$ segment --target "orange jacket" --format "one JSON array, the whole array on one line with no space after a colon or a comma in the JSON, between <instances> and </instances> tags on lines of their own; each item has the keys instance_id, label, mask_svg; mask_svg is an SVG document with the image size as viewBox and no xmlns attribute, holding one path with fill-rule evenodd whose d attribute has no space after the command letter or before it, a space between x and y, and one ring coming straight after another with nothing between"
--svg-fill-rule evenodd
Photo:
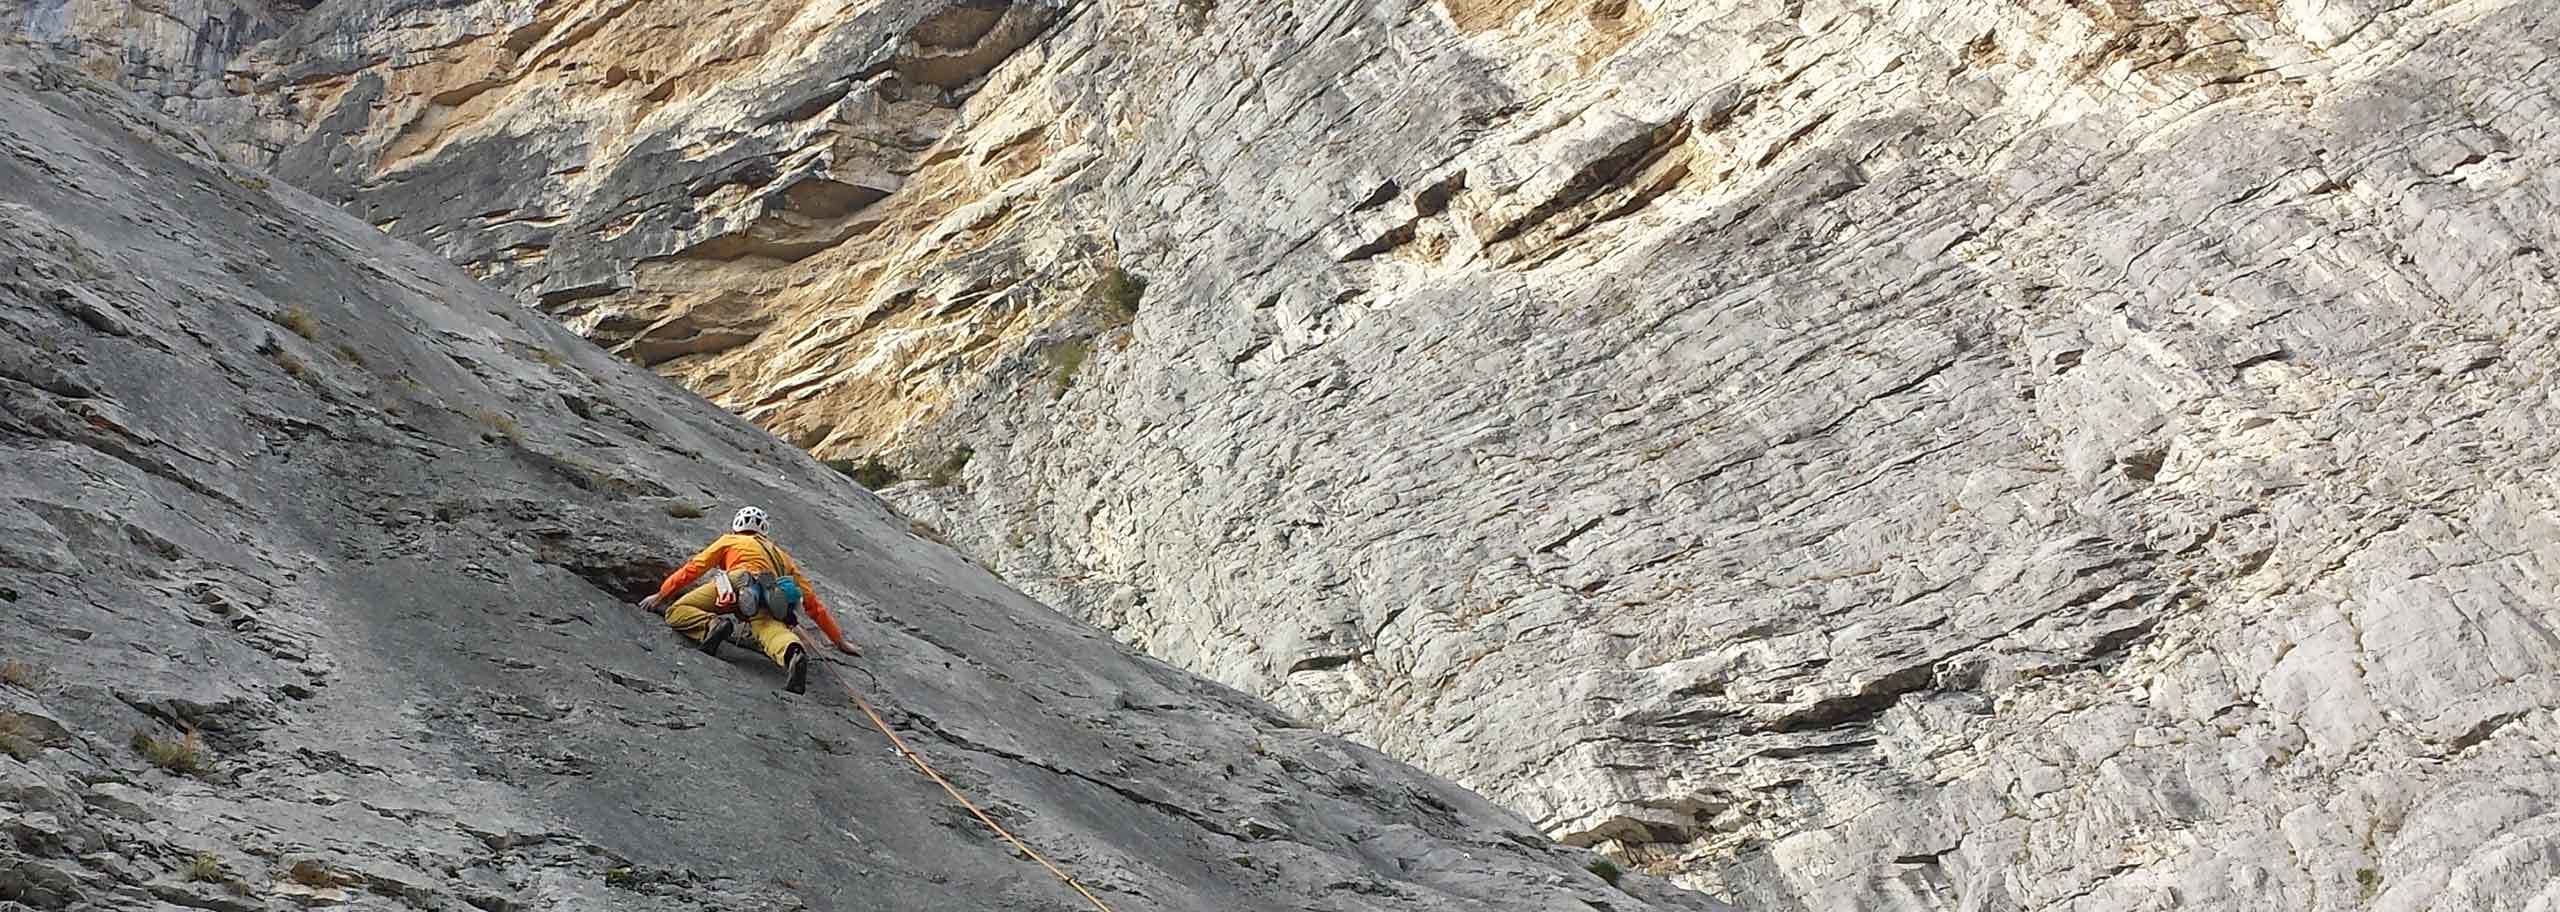
<instances>
[{"instance_id":1,"label":"orange jacket","mask_svg":"<svg viewBox=\"0 0 2560 912\"><path fill-rule=\"evenodd\" d=\"M796 561L781 546L759 536L733 532L721 536L668 577L659 590L660 601L671 600L711 569L717 568L731 575L752 572L768 574L787 573L802 590L804 606L817 625L833 643L841 647L845 641L836 623L821 601L813 584L801 573ZM771 560L778 560L785 566L778 568L773 566Z\"/></svg>"}]
</instances>

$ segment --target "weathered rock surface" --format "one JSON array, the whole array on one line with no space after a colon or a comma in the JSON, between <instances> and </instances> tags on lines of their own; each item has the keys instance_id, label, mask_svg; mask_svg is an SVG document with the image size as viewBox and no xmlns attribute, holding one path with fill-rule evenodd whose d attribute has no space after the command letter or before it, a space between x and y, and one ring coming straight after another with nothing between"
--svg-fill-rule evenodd
<instances>
[{"instance_id":1,"label":"weathered rock surface","mask_svg":"<svg viewBox=\"0 0 2560 912\"><path fill-rule=\"evenodd\" d=\"M37 44L89 74L129 87L164 113L199 125L219 150L237 162L263 162L292 137L291 118L250 92L246 75L231 68L247 49L279 35L293 17L310 8L311 0L153 0L22 0L0 8L0 34Z\"/></svg>"},{"instance_id":2,"label":"weathered rock surface","mask_svg":"<svg viewBox=\"0 0 2560 912\"><path fill-rule=\"evenodd\" d=\"M2556 869L2553 435L2555 26L2547 4L2506 2L1847 4L1524 0L791 4L651 4L324 6L246 64L297 138L279 149L284 173L489 277L802 446L948 477L889 494L1021 586L1146 648L1492 795L1554 833L1775 909L2548 908ZM1029 43L939 27L952 18L1018 23ZM1116 267L1150 280L1133 311L1098 278ZM948 52L973 61L939 82L913 61Z\"/></svg>"},{"instance_id":3,"label":"weathered rock surface","mask_svg":"<svg viewBox=\"0 0 2560 912\"><path fill-rule=\"evenodd\" d=\"M0 909L745 909L1076 909L1077 897L990 838L830 693L843 682L885 699L893 725L991 813L1086 879L1118 910L1704 909L1705 903L1631 874L1611 885L1521 821L1459 788L1282 718L1258 701L1147 659L1010 589L802 453L475 285L450 265L298 192L213 162L210 143L128 106L115 88L0 47L0 482L0 830ZM713 529L687 506L766 503L870 655L824 668L810 697L789 697L761 659L706 659L625 601ZM135 733L180 743L182 729L200 734L200 770L145 763Z\"/></svg>"}]
</instances>

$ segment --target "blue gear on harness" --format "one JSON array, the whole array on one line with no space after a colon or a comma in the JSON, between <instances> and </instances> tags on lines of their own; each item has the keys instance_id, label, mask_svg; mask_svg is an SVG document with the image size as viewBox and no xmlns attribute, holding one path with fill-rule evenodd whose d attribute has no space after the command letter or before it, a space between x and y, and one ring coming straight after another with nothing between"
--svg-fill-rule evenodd
<instances>
[{"instance_id":1,"label":"blue gear on harness","mask_svg":"<svg viewBox=\"0 0 2560 912\"><path fill-rule=\"evenodd\" d=\"M733 574L729 577L736 595L735 611L741 620L750 620L761 614L768 614L787 626L794 625L803 597L801 588L758 535L757 543L774 572L769 574L753 572Z\"/></svg>"}]
</instances>

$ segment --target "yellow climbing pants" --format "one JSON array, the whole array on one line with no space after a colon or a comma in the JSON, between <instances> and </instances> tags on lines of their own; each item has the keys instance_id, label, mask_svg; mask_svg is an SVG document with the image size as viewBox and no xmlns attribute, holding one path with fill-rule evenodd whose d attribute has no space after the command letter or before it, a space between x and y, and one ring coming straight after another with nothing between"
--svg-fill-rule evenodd
<instances>
[{"instance_id":1,"label":"yellow climbing pants","mask_svg":"<svg viewBox=\"0 0 2560 912\"><path fill-rule=\"evenodd\" d=\"M667 609L665 616L668 625L698 643L704 638L722 615L716 612L718 594L716 584L704 584L688 592ZM793 629L768 615L758 614L741 633L755 642L768 657L778 665L784 664L789 649L801 643Z\"/></svg>"}]
</instances>

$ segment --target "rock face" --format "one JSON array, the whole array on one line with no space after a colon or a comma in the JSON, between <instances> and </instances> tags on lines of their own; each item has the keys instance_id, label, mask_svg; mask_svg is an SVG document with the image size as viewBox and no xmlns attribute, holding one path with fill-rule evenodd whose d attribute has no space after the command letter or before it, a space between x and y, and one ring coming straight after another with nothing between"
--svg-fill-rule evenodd
<instances>
[{"instance_id":1,"label":"rock face","mask_svg":"<svg viewBox=\"0 0 2560 912\"><path fill-rule=\"evenodd\" d=\"M1148 650L1491 795L1552 833L1771 909L2534 909L2560 900L2554 568L2555 100L2549 5L2519 2L1847 4L1525 0L828 4L772 0L705 11L648 4L324 5L238 66L295 139L276 148L282 174L460 262L801 446L936 477L888 493L1018 585Z\"/></svg>"},{"instance_id":2,"label":"rock face","mask_svg":"<svg viewBox=\"0 0 2560 912\"><path fill-rule=\"evenodd\" d=\"M922 287L914 265L993 227L1016 202L995 186L1049 166L1033 123L1020 123L1010 144L969 129L961 106L1063 15L1056 4L909 0L887 3L751 3L707 9L694 3L326 3L294 21L287 34L233 64L254 85L251 101L293 138L271 150L273 166L299 186L340 201L388 232L425 244L623 352L703 391L761 398L736 407L761 419L799 445L832 451L926 421L982 385L986 371L1060 316L1021 290L991 302L1017 253ZM912 337L907 349L867 373L834 362L882 335ZM1040 243L1092 255L1095 237L1048 233ZM847 305L892 298L855 321L837 321ZM945 151L955 142L994 143L960 158ZM933 366L942 379L915 377L916 365ZM954 320L980 303L990 316Z\"/></svg>"},{"instance_id":3,"label":"rock face","mask_svg":"<svg viewBox=\"0 0 2560 912\"><path fill-rule=\"evenodd\" d=\"M262 162L291 137L289 119L250 92L246 75L232 71L232 64L250 47L281 34L284 25L311 5L307 0L195 0L132 2L124 0L23 0L0 9L0 32L40 45L88 74L126 86L165 113L199 125L214 138L216 147L234 160Z\"/></svg>"},{"instance_id":4,"label":"rock face","mask_svg":"<svg viewBox=\"0 0 2560 912\"><path fill-rule=\"evenodd\" d=\"M1169 668L1018 594L800 452L481 288L433 255L386 237L319 200L213 160L211 143L134 108L103 82L0 51L0 578L0 909L285 909L316 905L424 909L1086 909L1049 874L998 845L833 694L849 684L884 702L893 727L992 814L1082 878L1117 910L1707 909L1633 873L1608 882L1515 817L1452 785L1283 719L1259 701ZM762 659L704 657L626 601L716 529L695 507L766 504L870 655L822 669L809 697L788 697Z\"/></svg>"}]
</instances>

